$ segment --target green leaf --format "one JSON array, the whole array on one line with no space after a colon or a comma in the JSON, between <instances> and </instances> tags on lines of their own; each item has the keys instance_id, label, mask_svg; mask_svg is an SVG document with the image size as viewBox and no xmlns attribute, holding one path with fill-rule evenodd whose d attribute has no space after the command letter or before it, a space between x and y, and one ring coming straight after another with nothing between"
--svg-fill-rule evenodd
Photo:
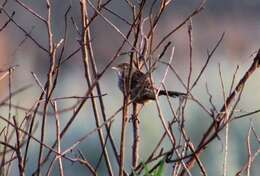
<instances>
[{"instance_id":1,"label":"green leaf","mask_svg":"<svg viewBox=\"0 0 260 176\"><path fill-rule=\"evenodd\" d=\"M165 159L161 160L158 168L156 174L155 172L155 176L162 176L163 175L164 167L164 162L165 164L164 160Z\"/></svg>"}]
</instances>

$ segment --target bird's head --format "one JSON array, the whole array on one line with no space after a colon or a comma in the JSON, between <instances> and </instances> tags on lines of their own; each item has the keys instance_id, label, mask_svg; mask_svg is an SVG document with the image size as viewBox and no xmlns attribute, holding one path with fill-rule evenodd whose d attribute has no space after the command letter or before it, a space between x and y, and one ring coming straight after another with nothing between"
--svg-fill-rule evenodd
<instances>
[{"instance_id":1,"label":"bird's head","mask_svg":"<svg viewBox=\"0 0 260 176\"><path fill-rule=\"evenodd\" d=\"M112 69L116 71L119 77L124 76L122 75L127 75L129 73L130 65L127 63L122 63L116 66L112 67ZM134 70L134 68L131 69Z\"/></svg>"}]
</instances>

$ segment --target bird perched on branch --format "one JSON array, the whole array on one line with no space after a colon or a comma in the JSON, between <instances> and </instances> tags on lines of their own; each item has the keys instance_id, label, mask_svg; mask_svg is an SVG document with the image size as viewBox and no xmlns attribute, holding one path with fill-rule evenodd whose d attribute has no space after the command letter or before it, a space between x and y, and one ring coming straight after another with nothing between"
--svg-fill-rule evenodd
<instances>
[{"instance_id":1,"label":"bird perched on branch","mask_svg":"<svg viewBox=\"0 0 260 176\"><path fill-rule=\"evenodd\" d=\"M118 77L118 85L120 89L123 93L127 90L126 86L128 83L128 80L131 86L130 90L129 91L131 99L134 103L143 104L148 101L151 100L155 100L155 93L153 92L158 92L158 89L154 87L154 86L148 74L146 74L141 71L134 66L131 68L131 72L129 72L130 70L130 65L127 63L123 63L111 68L115 70L116 70ZM173 91L160 90L158 94L159 96L163 95L171 97L179 97L184 96L182 97L187 97L187 95L188 94L179 92ZM131 81L129 81L130 77Z\"/></svg>"}]
</instances>

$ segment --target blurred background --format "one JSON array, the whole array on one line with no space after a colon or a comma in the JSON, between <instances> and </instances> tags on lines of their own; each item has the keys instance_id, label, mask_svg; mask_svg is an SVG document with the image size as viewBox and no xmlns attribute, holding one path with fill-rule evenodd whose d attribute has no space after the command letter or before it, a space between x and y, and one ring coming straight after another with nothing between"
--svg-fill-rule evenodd
<instances>
[{"instance_id":1,"label":"blurred background","mask_svg":"<svg viewBox=\"0 0 260 176\"><path fill-rule=\"evenodd\" d=\"M195 79L207 58L207 50L211 50L219 39L222 33L225 32L224 39L211 60L202 78L192 92L206 107L210 108L205 85L207 83L210 91L213 95L213 101L219 109L223 105L223 99L218 64L220 64L223 76L226 93L228 93L236 66L239 65L236 84L254 59L251 55L260 47L260 0L254 0L217 0L208 0L205 9L199 14L192 18L193 32L193 71L192 80ZM29 84L33 85L30 89L16 96L12 103L25 107L30 108L39 97L41 91L30 72L34 72L42 83L46 82L49 61L48 55L41 50L17 28L14 24L10 23L0 34L0 69L3 70L12 65L19 65L13 74L12 91ZM246 138L251 119L258 134L260 134L260 124L259 113L247 118L237 120L230 124L230 137L228 161L228 175L234 175L243 165L247 160L247 153ZM120 45L123 39L118 33L101 18L97 18L91 25L92 40L97 67L100 72L111 58ZM84 76L84 71L80 52L62 66L60 75L54 97L71 96L75 95L83 96L87 88ZM141 159L145 160L158 141L163 131L158 116L154 102L146 105L141 114L141 130L142 134ZM200 1L188 0L175 0L168 8L162 17L155 34L156 42L181 22L199 5ZM15 11L14 20L25 29L46 48L48 47L47 40L47 33L44 24L27 12L15 2L9 0L5 8L10 14ZM182 77L186 83L189 69L189 61L188 28L185 24L181 29L172 35L170 39L175 47L175 53L172 65ZM186 110L186 128L194 145L198 143L211 121L210 117L196 104L190 101ZM88 101L73 124L64 137L61 148L65 149L70 146L79 138L95 127L94 118L90 102ZM79 0L54 0L52 8L53 21L52 22L55 41L59 42L63 36L64 28L64 14L69 5L73 5L69 15L73 17L76 23L80 24ZM122 104L122 96L117 86L117 77L110 68L100 80L102 91L108 95L104 96L107 117L111 116ZM247 84L238 107L241 112L249 112L260 108L260 71L257 71ZM206 167L209 175L220 175L223 171L223 145L224 139L222 135L221 141L216 140L210 144L206 151L202 156L202 160ZM98 161L100 151L97 132L85 140L79 147L90 161L94 164ZM79 37L69 19L69 35L65 53L65 57L79 47L78 41ZM130 12L126 4L119 0L112 0L108 7L130 21ZM45 0L24 0L25 3L45 18L47 14ZM65 167L66 175L86 175L86 169L77 164L73 165L66 160L64 163L69 169ZM166 83L169 90L186 91L173 73L169 72ZM49 116L47 120L48 126L46 137L50 145L55 138L55 117ZM125 34L130 27L116 17L105 11L103 14ZM8 95L8 78L0 81L0 94L1 100ZM162 97L160 101L164 115L168 121L171 117L171 113L166 99ZM165 65L158 65L154 75L157 84L163 76L165 69ZM115 139L119 139L120 114L113 124L112 131ZM258 157L252 166L252 176L260 172L260 158ZM63 109L72 105L77 101L65 100L58 103L58 108ZM29 161L30 165L27 172L31 174L36 166L37 157L30 157ZM61 125L65 125L72 113L68 112L61 115ZM131 148L131 126L128 128L128 152ZM0 27L9 19L1 12L0 17ZM126 56L120 56L113 65L129 60ZM38 151L38 144L31 145L30 156ZM0 115L7 116L7 107L1 107ZM252 136L253 150L260 147ZM196 166L193 170L194 175L200 175L199 170ZM17 111L17 116L24 117L25 111ZM131 162L131 152L127 155L129 167ZM105 175L101 166L99 170L100 175ZM179 100L172 100L176 108ZM11 174L17 175L15 168ZM164 146L170 145L166 141ZM128 51L129 46L123 50ZM163 60L168 61L167 56ZM169 51L166 55L171 56ZM4 0L0 0L1 5Z\"/></svg>"}]
</instances>

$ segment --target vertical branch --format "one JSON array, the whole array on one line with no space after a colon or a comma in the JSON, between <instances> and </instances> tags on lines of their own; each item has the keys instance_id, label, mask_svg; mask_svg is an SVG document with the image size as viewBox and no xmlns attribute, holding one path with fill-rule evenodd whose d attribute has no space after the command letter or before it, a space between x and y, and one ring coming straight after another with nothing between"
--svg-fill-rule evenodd
<instances>
[{"instance_id":1,"label":"vertical branch","mask_svg":"<svg viewBox=\"0 0 260 176\"><path fill-rule=\"evenodd\" d=\"M250 176L250 170L252 162L252 156L251 143L250 138L252 129L252 125L250 122L250 126L248 131L247 140L248 157L248 164L246 170L247 176Z\"/></svg>"},{"instance_id":2,"label":"vertical branch","mask_svg":"<svg viewBox=\"0 0 260 176\"><path fill-rule=\"evenodd\" d=\"M246 142L247 148L248 157L246 162L242 167L235 175L237 176L241 176L245 172L247 176L250 176L250 170L253 163L256 158L260 153L260 147L258 147L256 151L253 153L251 146L251 142L250 140L252 132L253 132L253 133L257 139L256 143L257 142L259 145L260 141L258 137L255 132L252 121L251 119L248 131L247 138Z\"/></svg>"},{"instance_id":3,"label":"vertical branch","mask_svg":"<svg viewBox=\"0 0 260 176\"><path fill-rule=\"evenodd\" d=\"M12 92L11 94L12 88L12 70L10 67L8 70L9 75L8 73L8 101L9 99L8 104L8 121L10 121L11 117L11 112L12 108L11 110L12 98ZM0 172L4 172L5 170L4 164L6 160L7 147L8 146L4 145L3 152L4 153L3 156L1 166L2 167L0 171ZM8 124L7 123L6 132L4 136L4 138L5 142L9 142L8 139L10 125ZM7 168L7 172L8 174L8 170Z\"/></svg>"},{"instance_id":4,"label":"vertical branch","mask_svg":"<svg viewBox=\"0 0 260 176\"><path fill-rule=\"evenodd\" d=\"M124 99L123 104L122 123L121 128L120 149L120 156L119 175L123 176L125 159L125 142L126 134L125 134L127 126L128 120L128 110L129 110L128 106L130 99L129 92L130 94L131 82L131 74L132 66L135 61L134 54L135 53L131 52L130 59L130 66L128 74L126 79L124 85L127 85L124 88ZM134 35L134 42L132 46L132 50L136 50L137 49L135 49L138 43L138 40L140 32L141 19L144 6L144 5L146 1L142 0L140 4L138 13L135 14L135 8L132 9L133 19L133 21L132 25L134 28L136 24L136 29ZM135 138L136 137L138 137L139 133L140 132L134 131L132 132L136 134L134 134L134 141L132 153L133 155L133 161L132 163L134 167L137 166L138 158L139 146L139 139ZM134 118L133 123L133 125L138 128L139 124L134 124L139 122L135 119ZM134 116L138 119L138 113L133 112ZM141 52L137 50L137 54L138 53ZM135 108L133 104L133 106L133 111Z\"/></svg>"},{"instance_id":5,"label":"vertical branch","mask_svg":"<svg viewBox=\"0 0 260 176\"><path fill-rule=\"evenodd\" d=\"M133 24L132 24L126 36L126 39L123 40L122 43L113 56L109 61L104 67L101 72L99 72L98 76L93 82L88 90L86 91L85 96L85 97L89 96L92 91L98 82L99 80L105 73L110 67L112 64L117 58L120 54L120 53L127 42L128 38L129 38L131 33L133 29ZM87 99L82 99L78 106L75 110L70 119L65 126L61 132L61 138L63 137L69 128L76 118L79 112L85 103ZM52 151L50 149L48 153L47 153L45 158L43 159L42 164L46 162L47 162L48 158L50 155ZM52 146L53 149L56 146L57 142L58 141L55 141Z\"/></svg>"},{"instance_id":6,"label":"vertical branch","mask_svg":"<svg viewBox=\"0 0 260 176\"><path fill-rule=\"evenodd\" d=\"M119 176L123 176L124 171L125 155L125 134L127 126L128 120L128 111L129 107L128 106L130 99L128 92L124 91L124 98L123 105L122 120L121 129L120 146L120 155L119 162L120 160L119 171Z\"/></svg>"},{"instance_id":7,"label":"vertical branch","mask_svg":"<svg viewBox=\"0 0 260 176\"><path fill-rule=\"evenodd\" d=\"M140 156L140 126L139 111L140 113L139 108L141 108L137 103L133 103L133 115L132 119L133 127L133 138L132 155L132 167L135 168L137 167L139 160Z\"/></svg>"},{"instance_id":8,"label":"vertical branch","mask_svg":"<svg viewBox=\"0 0 260 176\"><path fill-rule=\"evenodd\" d=\"M90 20L93 19L94 15L89 21L89 18L86 18L86 24L85 28L87 36L86 40L86 46L88 49L88 54L92 69L95 78L99 77L98 76L98 73L95 59L93 49L91 40L90 25ZM104 122L105 121L107 120L105 109L105 105L104 105L102 93L101 88L99 82L97 82L96 87L96 89L98 96L101 112L101 114ZM119 161L118 154L114 140L110 130L111 124L105 124L105 126L108 138L111 144L115 158L119 165ZM108 1L102 4L98 4L98 9L102 9L106 7L104 6L110 2L110 0L108 0ZM102 156L105 151L103 151L102 154ZM95 14L98 14L96 11ZM84 14L87 15L88 15L88 13ZM99 3L101 3L100 1Z\"/></svg>"},{"instance_id":9,"label":"vertical branch","mask_svg":"<svg viewBox=\"0 0 260 176\"><path fill-rule=\"evenodd\" d=\"M38 165L36 173L37 173L38 176L40 173L41 166L41 162L43 150L43 146L45 135L45 131L46 119L49 101L54 89L54 79L53 77L55 72L56 54L56 49L58 49L54 47L53 35L52 31L51 16L51 5L50 0L46 0L48 14L47 15L47 19L45 23L47 29L48 35L49 51L48 49L49 54L50 64L47 76L48 78L46 86L46 90L44 106L42 122L41 129L41 134L40 141L41 141L38 160Z\"/></svg>"},{"instance_id":10,"label":"vertical branch","mask_svg":"<svg viewBox=\"0 0 260 176\"><path fill-rule=\"evenodd\" d=\"M89 37L90 33L89 32L89 27L87 26L88 22L88 17L87 4L86 0L81 0L80 2L81 6L82 34L82 39L81 43L82 49L82 56L84 67L85 72L85 76L87 83L90 89L92 83L91 76L91 74L89 70L89 58L90 54L88 53L93 53L89 50L91 49L90 47L88 48L90 40ZM102 150L104 151L104 155L109 175L112 176L113 174L111 163L110 161L106 147L102 129L98 129L99 138ZM100 125L100 119L98 111L96 106L96 102L93 96L93 92L92 91L90 92L91 98L92 106L95 118L96 126L99 127Z\"/></svg>"},{"instance_id":11,"label":"vertical branch","mask_svg":"<svg viewBox=\"0 0 260 176\"><path fill-rule=\"evenodd\" d=\"M132 108L133 106L133 113L132 111L133 118L132 116L133 130L133 136L132 155L132 167L134 168L138 165L140 148L140 127L139 114L138 109L139 107L137 103L133 103ZM139 36L141 32L142 24L143 7L144 7L146 1L144 0L142 0L139 6L139 11L137 14L133 8L132 10L133 19L138 19L133 23L135 24L134 37L133 46L131 50L133 50L137 47L139 39ZM138 68L140 67L139 63L139 57L141 58L144 56L141 56L142 52L140 47L138 52L140 53L132 52L131 51L130 58L130 67L128 75L128 81L127 85L129 85L128 89L129 88L132 87L131 83L131 79L130 75L133 63L134 63L137 68ZM129 91L129 89L126 90Z\"/></svg>"},{"instance_id":12,"label":"vertical branch","mask_svg":"<svg viewBox=\"0 0 260 176\"><path fill-rule=\"evenodd\" d=\"M56 125L56 132L57 148L57 152L60 153L61 153L61 146L60 131L60 117L58 111L57 104L58 103L54 102L55 117ZM60 175L60 176L64 176L64 173L62 161L62 157L59 155L56 156L56 157L58 160Z\"/></svg>"},{"instance_id":13,"label":"vertical branch","mask_svg":"<svg viewBox=\"0 0 260 176\"><path fill-rule=\"evenodd\" d=\"M12 106L11 107L12 103L12 73L13 69L11 68L9 68L8 81L8 91L9 95L7 96L9 96L8 113L8 118L9 122L11 120L11 116ZM7 124L7 131L6 135L8 136L9 130L9 124Z\"/></svg>"},{"instance_id":14,"label":"vertical branch","mask_svg":"<svg viewBox=\"0 0 260 176\"><path fill-rule=\"evenodd\" d=\"M8 73L8 118L9 122L11 118L12 102L12 73L13 69L11 66L6 73ZM6 153L7 147L5 144L3 148L3 154L4 152L2 159L0 168L0 172L4 172L5 170L4 164L6 160ZM5 135L4 136L5 142L8 142L9 134L9 130L10 126L8 123L5 131Z\"/></svg>"},{"instance_id":15,"label":"vertical branch","mask_svg":"<svg viewBox=\"0 0 260 176\"><path fill-rule=\"evenodd\" d=\"M227 166L228 168L227 162L228 158L228 154L229 138L229 123L226 124L225 133L225 137L224 152L224 156L223 171L223 176L227 176L227 168L228 170ZM219 65L218 69L219 67L219 74L221 83L222 93L224 101L224 103L226 102L226 98L224 84L221 71L221 67L219 63L218 67ZM226 104L225 105L226 107Z\"/></svg>"},{"instance_id":16,"label":"vertical branch","mask_svg":"<svg viewBox=\"0 0 260 176\"><path fill-rule=\"evenodd\" d=\"M21 149L20 137L20 133L18 129L19 127L16 120L14 116L13 115L14 126L15 124L16 140L16 153L18 160L19 175L21 176L25 176L25 171L24 173L25 169L23 163L24 163L23 160Z\"/></svg>"},{"instance_id":17,"label":"vertical branch","mask_svg":"<svg viewBox=\"0 0 260 176\"><path fill-rule=\"evenodd\" d=\"M229 140L229 123L227 123L225 130L225 137L224 152L224 156L223 171L223 176L227 176L228 166L228 156Z\"/></svg>"},{"instance_id":18,"label":"vertical branch","mask_svg":"<svg viewBox=\"0 0 260 176\"><path fill-rule=\"evenodd\" d=\"M191 18L188 25L188 29L189 45L189 71L188 80L187 87L188 91L187 89L188 92L190 88L190 84L192 72L192 63L193 49L192 45L193 43L192 28L192 20Z\"/></svg>"}]
</instances>

